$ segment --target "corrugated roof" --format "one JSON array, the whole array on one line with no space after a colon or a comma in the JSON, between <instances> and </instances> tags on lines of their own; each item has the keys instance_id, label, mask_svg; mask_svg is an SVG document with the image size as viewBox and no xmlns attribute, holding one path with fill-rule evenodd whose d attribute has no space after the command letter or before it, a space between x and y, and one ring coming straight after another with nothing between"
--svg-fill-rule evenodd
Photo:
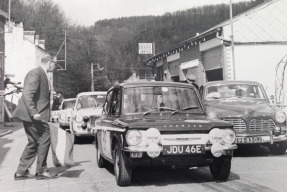
<instances>
[{"instance_id":1,"label":"corrugated roof","mask_svg":"<svg viewBox=\"0 0 287 192\"><path fill-rule=\"evenodd\" d=\"M178 44L159 53L154 56L151 57L146 60L145 63L149 63L151 61L155 58L159 57L169 51L177 49L186 43L195 41L203 38L211 34L221 30L224 26L230 25L230 20L227 20L223 22L219 24L218 24L211 28L203 32L198 35L188 39ZM233 22L235 22L240 19L260 10L277 2L282 1L287 1L285 0L271 0L266 2L265 2L254 7L234 17L233 18Z\"/></svg>"}]
</instances>

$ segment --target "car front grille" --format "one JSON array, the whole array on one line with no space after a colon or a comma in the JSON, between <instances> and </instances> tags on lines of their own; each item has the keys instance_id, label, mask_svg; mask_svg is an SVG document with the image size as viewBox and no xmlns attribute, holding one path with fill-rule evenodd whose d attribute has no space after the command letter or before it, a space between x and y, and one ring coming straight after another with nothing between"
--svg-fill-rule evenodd
<instances>
[{"instance_id":1,"label":"car front grille","mask_svg":"<svg viewBox=\"0 0 287 192\"><path fill-rule=\"evenodd\" d=\"M223 119L223 120L228 122L232 124L234 127L235 132L244 132L246 129L246 124L244 120L242 119Z\"/></svg>"},{"instance_id":2,"label":"car front grille","mask_svg":"<svg viewBox=\"0 0 287 192\"><path fill-rule=\"evenodd\" d=\"M275 126L275 124L273 120L271 119L252 119L250 122L249 127L250 131L255 131L253 132L260 131L273 130Z\"/></svg>"}]
</instances>

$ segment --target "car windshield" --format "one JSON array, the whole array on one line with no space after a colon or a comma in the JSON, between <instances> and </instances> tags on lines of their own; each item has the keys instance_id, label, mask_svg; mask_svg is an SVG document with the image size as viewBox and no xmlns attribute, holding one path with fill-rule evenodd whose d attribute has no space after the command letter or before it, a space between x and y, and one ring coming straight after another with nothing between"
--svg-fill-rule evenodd
<instances>
[{"instance_id":1,"label":"car windshield","mask_svg":"<svg viewBox=\"0 0 287 192\"><path fill-rule=\"evenodd\" d=\"M259 85L249 84L236 84L232 83L234 84L219 84L215 85L207 86L205 90L205 100L209 100L228 99L265 99L265 97L264 93L262 89Z\"/></svg>"},{"instance_id":2,"label":"car windshield","mask_svg":"<svg viewBox=\"0 0 287 192\"><path fill-rule=\"evenodd\" d=\"M66 109L73 108L74 105L76 100L66 100L68 101L63 101L62 109Z\"/></svg>"},{"instance_id":3,"label":"car windshield","mask_svg":"<svg viewBox=\"0 0 287 192\"><path fill-rule=\"evenodd\" d=\"M99 107L103 106L103 104L105 100L106 95L83 95L79 97L78 100L76 108L78 109L87 108Z\"/></svg>"},{"instance_id":4,"label":"car windshield","mask_svg":"<svg viewBox=\"0 0 287 192\"><path fill-rule=\"evenodd\" d=\"M146 114L150 112L163 111L167 111L171 112L178 111L175 113L202 113L203 111L199 100L195 90L191 88L187 87L176 87L168 86L164 87L156 86L149 86L145 87L137 87L127 88L124 90L123 103L123 114L136 113L142 113Z\"/></svg>"}]
</instances>

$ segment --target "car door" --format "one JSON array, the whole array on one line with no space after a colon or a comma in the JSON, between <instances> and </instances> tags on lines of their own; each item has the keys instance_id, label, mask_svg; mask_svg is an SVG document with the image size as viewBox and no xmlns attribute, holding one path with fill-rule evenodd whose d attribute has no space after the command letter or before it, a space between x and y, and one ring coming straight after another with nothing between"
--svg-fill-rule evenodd
<instances>
[{"instance_id":1,"label":"car door","mask_svg":"<svg viewBox=\"0 0 287 192\"><path fill-rule=\"evenodd\" d=\"M103 113L104 113L101 120L101 124L102 128L99 133L100 135L99 137L101 145L102 153L104 156L110 159L112 159L111 150L111 133L108 129L112 127L113 118L111 115L111 111L113 99L113 95L114 91L112 90L107 93L107 97L106 101L104 105L104 109Z\"/></svg>"}]
</instances>

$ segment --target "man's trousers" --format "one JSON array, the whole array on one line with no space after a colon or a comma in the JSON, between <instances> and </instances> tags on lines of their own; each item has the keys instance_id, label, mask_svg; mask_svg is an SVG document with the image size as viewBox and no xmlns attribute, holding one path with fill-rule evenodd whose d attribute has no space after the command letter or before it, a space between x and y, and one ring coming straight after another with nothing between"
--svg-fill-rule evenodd
<instances>
[{"instance_id":1,"label":"man's trousers","mask_svg":"<svg viewBox=\"0 0 287 192\"><path fill-rule=\"evenodd\" d=\"M28 143L25 148L20 159L20 163L17 170L17 173L22 174L26 174L27 171L31 166L37 157L36 173L42 173L42 172L47 170L47 156L49 151L50 143L50 130L49 125L47 122L39 121L35 121L31 122L23 121L24 128L28 139Z\"/></svg>"}]
</instances>

